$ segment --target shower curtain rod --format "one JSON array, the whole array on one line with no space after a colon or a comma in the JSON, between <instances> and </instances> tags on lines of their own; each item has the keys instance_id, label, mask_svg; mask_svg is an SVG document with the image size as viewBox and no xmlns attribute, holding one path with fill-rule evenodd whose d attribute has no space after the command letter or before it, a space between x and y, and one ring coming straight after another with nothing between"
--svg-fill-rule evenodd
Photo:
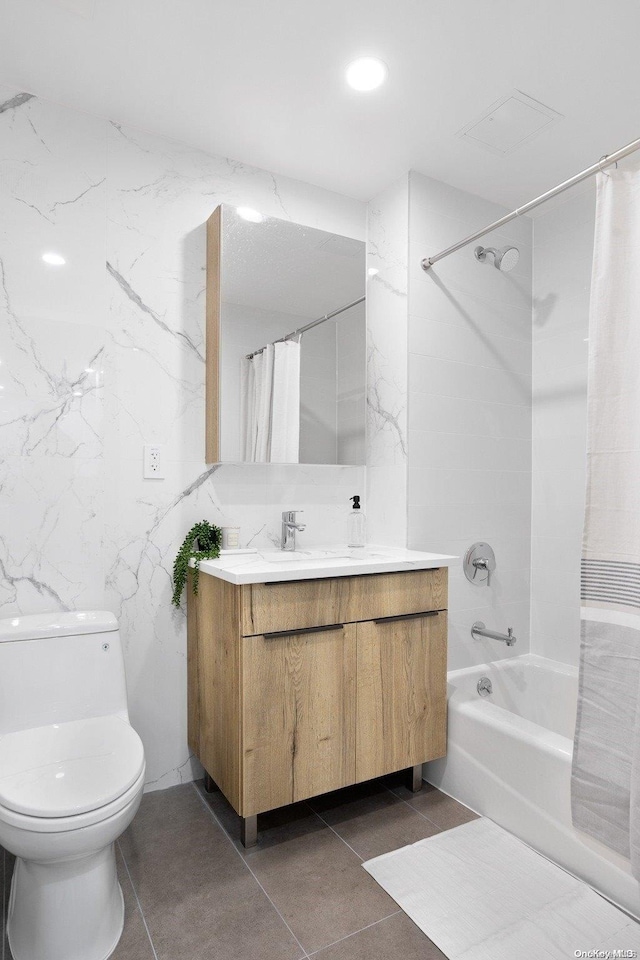
<instances>
[{"instance_id":1,"label":"shower curtain rod","mask_svg":"<svg viewBox=\"0 0 640 960\"><path fill-rule=\"evenodd\" d=\"M478 239L528 212L538 206L598 172L624 158L640 148L640 139L636 139L618 150L612 154L603 156L600 160L574 176L478 231L433 256L425 258L421 261L422 268L427 271L437 262Z\"/></svg>"},{"instance_id":2,"label":"shower curtain rod","mask_svg":"<svg viewBox=\"0 0 640 960\"><path fill-rule=\"evenodd\" d=\"M315 320L272 342L278 343L293 339L314 327L325 322L359 304L366 300L366 296L363 296L355 300L342 307ZM267 347L263 347L245 356L245 359L251 359L258 354L264 351Z\"/></svg>"}]
</instances>

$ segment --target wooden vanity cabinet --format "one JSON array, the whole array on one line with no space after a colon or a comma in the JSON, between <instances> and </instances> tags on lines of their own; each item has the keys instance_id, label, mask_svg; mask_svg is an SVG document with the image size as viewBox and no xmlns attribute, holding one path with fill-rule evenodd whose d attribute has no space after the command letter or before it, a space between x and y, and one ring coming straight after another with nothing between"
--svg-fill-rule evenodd
<instances>
[{"instance_id":1,"label":"wooden vanity cabinet","mask_svg":"<svg viewBox=\"0 0 640 960\"><path fill-rule=\"evenodd\" d=\"M333 790L355 782L356 704L356 624L346 624L302 633L271 637L262 635L243 638L243 694L242 717L244 757L243 810L250 815Z\"/></svg>"},{"instance_id":2,"label":"wooden vanity cabinet","mask_svg":"<svg viewBox=\"0 0 640 960\"><path fill-rule=\"evenodd\" d=\"M447 569L439 569L266 584L235 585L201 573L197 597L188 589L188 618L189 746L246 824L250 819L254 840L256 814L441 757L446 751L446 705Z\"/></svg>"}]
</instances>

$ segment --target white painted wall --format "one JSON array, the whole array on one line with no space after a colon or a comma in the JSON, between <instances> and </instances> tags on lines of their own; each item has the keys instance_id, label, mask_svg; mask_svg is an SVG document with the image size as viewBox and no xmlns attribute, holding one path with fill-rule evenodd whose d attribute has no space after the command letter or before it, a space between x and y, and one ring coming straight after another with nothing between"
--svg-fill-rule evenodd
<instances>
[{"instance_id":1,"label":"white painted wall","mask_svg":"<svg viewBox=\"0 0 640 960\"><path fill-rule=\"evenodd\" d=\"M541 208L534 221L533 399L532 582L532 652L577 666L580 641L580 566L586 478L586 407L589 295L592 267L595 203L594 182L589 182Z\"/></svg>"},{"instance_id":2,"label":"white painted wall","mask_svg":"<svg viewBox=\"0 0 640 960\"><path fill-rule=\"evenodd\" d=\"M527 652L529 645L531 446L531 222L525 219L511 223L504 234L487 236L482 243L497 246L515 244L520 250L520 262L508 275L475 260L471 245L423 272L420 259L435 253L508 212L497 205L413 172L410 177L409 320L409 401L408 544L411 548L446 552L462 556L474 541L488 541L496 551L497 567L490 588L471 585L462 574L462 560L450 569L450 598L449 669L453 669ZM511 649L495 641L473 641L469 629L476 619L502 632L512 625L519 640Z\"/></svg>"},{"instance_id":3,"label":"white painted wall","mask_svg":"<svg viewBox=\"0 0 640 960\"><path fill-rule=\"evenodd\" d=\"M365 204L34 98L2 110L18 91L2 86L0 100L0 344L0 616L68 608L106 607L118 615L124 642L132 720L145 743L149 786L167 787L196 773L186 745L186 648L184 612L171 609L171 569L176 550L189 527L200 519L241 525L243 543L269 545L278 541L283 508L304 508L307 530L298 538L301 545L345 540L349 496L365 485L363 468L259 465L206 467L203 460L204 416L204 310L205 220L219 203L245 204L265 213L361 240L365 237ZM166 480L142 480L142 445L151 442L164 445ZM40 255L49 249L65 254L65 268L46 267Z\"/></svg>"}]
</instances>

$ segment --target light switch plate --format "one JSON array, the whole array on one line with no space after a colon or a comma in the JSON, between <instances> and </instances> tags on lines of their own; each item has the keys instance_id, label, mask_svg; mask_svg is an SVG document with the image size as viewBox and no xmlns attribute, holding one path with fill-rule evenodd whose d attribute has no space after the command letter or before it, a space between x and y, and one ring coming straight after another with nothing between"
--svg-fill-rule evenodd
<instances>
[{"instance_id":1,"label":"light switch plate","mask_svg":"<svg viewBox=\"0 0 640 960\"><path fill-rule=\"evenodd\" d=\"M165 479L164 467L163 446L156 444L147 444L143 446L143 479Z\"/></svg>"}]
</instances>

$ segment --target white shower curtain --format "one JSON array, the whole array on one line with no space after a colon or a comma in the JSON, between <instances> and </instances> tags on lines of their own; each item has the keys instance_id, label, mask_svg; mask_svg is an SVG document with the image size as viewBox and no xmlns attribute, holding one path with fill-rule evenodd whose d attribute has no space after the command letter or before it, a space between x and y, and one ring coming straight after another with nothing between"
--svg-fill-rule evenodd
<instances>
[{"instance_id":1,"label":"white shower curtain","mask_svg":"<svg viewBox=\"0 0 640 960\"><path fill-rule=\"evenodd\" d=\"M299 461L300 405L300 341L291 340L268 345L251 359L242 361L242 400L243 448L244 460L250 462L270 462L293 463Z\"/></svg>"},{"instance_id":2,"label":"white shower curtain","mask_svg":"<svg viewBox=\"0 0 640 960\"><path fill-rule=\"evenodd\" d=\"M609 171L598 175L596 225L590 316L588 415L588 477L582 565L582 627L579 698L572 771L572 809L574 825L631 860L633 874L640 880L640 167Z\"/></svg>"}]
</instances>

